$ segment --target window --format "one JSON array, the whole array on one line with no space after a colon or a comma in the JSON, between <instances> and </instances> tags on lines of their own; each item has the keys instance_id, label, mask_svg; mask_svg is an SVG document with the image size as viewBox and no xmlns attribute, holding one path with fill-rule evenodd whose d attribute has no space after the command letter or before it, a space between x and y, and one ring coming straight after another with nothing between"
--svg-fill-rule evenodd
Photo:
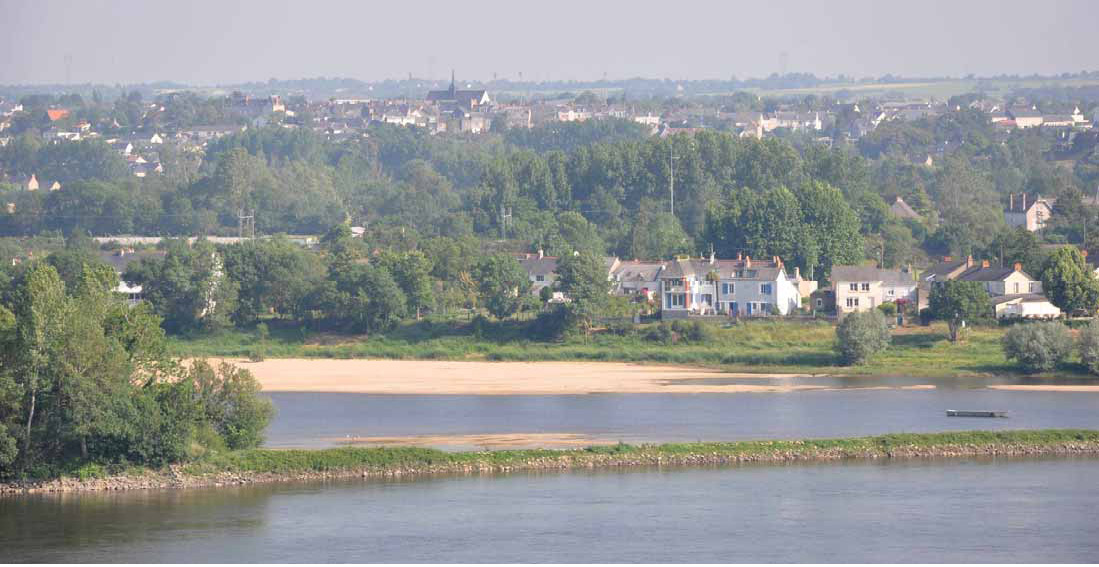
<instances>
[{"instance_id":1,"label":"window","mask_svg":"<svg viewBox=\"0 0 1099 567\"><path fill-rule=\"evenodd\" d=\"M1037 282L1030 282L1029 285L1029 292L1032 293L1036 293L1037 288L1038 286Z\"/></svg>"},{"instance_id":2,"label":"window","mask_svg":"<svg viewBox=\"0 0 1099 567\"><path fill-rule=\"evenodd\" d=\"M1017 294L1019 293L1020 285L1017 281L1013 285L1014 291L1013 293Z\"/></svg>"},{"instance_id":3,"label":"window","mask_svg":"<svg viewBox=\"0 0 1099 567\"><path fill-rule=\"evenodd\" d=\"M859 306L859 302L858 298L850 297L849 296L846 300L846 304L848 308L856 308Z\"/></svg>"},{"instance_id":4,"label":"window","mask_svg":"<svg viewBox=\"0 0 1099 567\"><path fill-rule=\"evenodd\" d=\"M823 308L824 303L822 298L818 298L814 301L816 301L816 307L819 308Z\"/></svg>"},{"instance_id":5,"label":"window","mask_svg":"<svg viewBox=\"0 0 1099 567\"><path fill-rule=\"evenodd\" d=\"M665 307L676 308L681 308L685 306L685 298L686 294L682 293L667 293L665 296Z\"/></svg>"},{"instance_id":6,"label":"window","mask_svg":"<svg viewBox=\"0 0 1099 567\"><path fill-rule=\"evenodd\" d=\"M772 294L772 283L760 284L760 293L764 295L768 295Z\"/></svg>"},{"instance_id":7,"label":"window","mask_svg":"<svg viewBox=\"0 0 1099 567\"><path fill-rule=\"evenodd\" d=\"M672 279L665 280L667 286L672 287L684 287L684 280L681 278L676 278Z\"/></svg>"},{"instance_id":8,"label":"window","mask_svg":"<svg viewBox=\"0 0 1099 567\"><path fill-rule=\"evenodd\" d=\"M849 290L853 292L857 292L858 290L858 283L853 282L849 284Z\"/></svg>"},{"instance_id":9,"label":"window","mask_svg":"<svg viewBox=\"0 0 1099 567\"><path fill-rule=\"evenodd\" d=\"M894 296L895 294L895 289L893 288L889 288L887 291L887 295L890 296Z\"/></svg>"},{"instance_id":10,"label":"window","mask_svg":"<svg viewBox=\"0 0 1099 567\"><path fill-rule=\"evenodd\" d=\"M870 283L868 282L864 282L860 285L862 285L862 291L866 292L870 291Z\"/></svg>"},{"instance_id":11,"label":"window","mask_svg":"<svg viewBox=\"0 0 1099 567\"><path fill-rule=\"evenodd\" d=\"M541 274L537 274L535 278L537 282L544 282L545 280L545 275Z\"/></svg>"},{"instance_id":12,"label":"window","mask_svg":"<svg viewBox=\"0 0 1099 567\"><path fill-rule=\"evenodd\" d=\"M729 295L734 293L734 284L730 283L721 283L721 293L724 295Z\"/></svg>"}]
</instances>

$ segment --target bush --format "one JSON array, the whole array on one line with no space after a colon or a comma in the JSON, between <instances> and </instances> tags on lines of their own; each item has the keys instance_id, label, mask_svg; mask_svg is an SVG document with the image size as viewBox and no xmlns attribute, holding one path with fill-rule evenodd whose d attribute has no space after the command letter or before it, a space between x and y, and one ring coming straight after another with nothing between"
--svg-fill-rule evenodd
<instances>
[{"instance_id":1,"label":"bush","mask_svg":"<svg viewBox=\"0 0 1099 567\"><path fill-rule=\"evenodd\" d=\"M853 313L845 316L837 329L835 349L842 363L846 365L856 365L864 363L873 355L886 349L890 343L891 338L887 322L883 314L878 309L865 312Z\"/></svg>"},{"instance_id":2,"label":"bush","mask_svg":"<svg viewBox=\"0 0 1099 567\"><path fill-rule=\"evenodd\" d=\"M1015 360L1025 372L1039 372L1052 370L1066 359L1072 350L1073 344L1070 332L1063 324L1056 322L1036 323L1017 325L1008 331L1003 338L1003 348L1005 356L1010 360Z\"/></svg>"},{"instance_id":3,"label":"bush","mask_svg":"<svg viewBox=\"0 0 1099 567\"><path fill-rule=\"evenodd\" d=\"M887 302L880 304L877 308L887 317L895 316L897 313L897 307L895 303L891 302Z\"/></svg>"},{"instance_id":4,"label":"bush","mask_svg":"<svg viewBox=\"0 0 1099 567\"><path fill-rule=\"evenodd\" d=\"M539 340L551 341L560 340L565 334L568 329L568 325L566 309L562 306L558 306L539 313L535 320L531 322L529 330L530 336Z\"/></svg>"},{"instance_id":5,"label":"bush","mask_svg":"<svg viewBox=\"0 0 1099 567\"><path fill-rule=\"evenodd\" d=\"M1095 374L1099 374L1099 320L1092 320L1089 324L1085 326L1080 330L1079 337L1079 349L1081 360L1091 373Z\"/></svg>"},{"instance_id":6,"label":"bush","mask_svg":"<svg viewBox=\"0 0 1099 567\"><path fill-rule=\"evenodd\" d=\"M676 339L676 334L673 330L672 326L663 322L652 328L645 336L646 340L663 344L673 344Z\"/></svg>"}]
</instances>

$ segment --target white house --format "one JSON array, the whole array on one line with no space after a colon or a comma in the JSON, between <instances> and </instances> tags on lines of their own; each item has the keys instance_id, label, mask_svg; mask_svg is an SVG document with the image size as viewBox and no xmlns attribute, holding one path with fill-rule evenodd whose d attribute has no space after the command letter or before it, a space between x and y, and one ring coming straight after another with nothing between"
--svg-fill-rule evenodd
<instances>
[{"instance_id":1,"label":"white house","mask_svg":"<svg viewBox=\"0 0 1099 567\"><path fill-rule=\"evenodd\" d=\"M768 260L754 260L750 257L743 257L733 260L718 260L712 256L708 259L680 258L667 263L660 275L660 290L662 302L662 318L681 318L694 315L764 316L774 314L786 315L800 306L801 296L797 284L788 278L781 259L774 257Z\"/></svg>"},{"instance_id":2,"label":"white house","mask_svg":"<svg viewBox=\"0 0 1099 567\"><path fill-rule=\"evenodd\" d=\"M1020 295L1010 295L995 297L992 301L996 318L1000 319L1017 317L1022 318L1058 318L1061 314L1061 310L1050 302L1045 296L1037 294L1024 294Z\"/></svg>"},{"instance_id":3,"label":"white house","mask_svg":"<svg viewBox=\"0 0 1099 567\"><path fill-rule=\"evenodd\" d=\"M913 302L917 300L918 283L909 272L898 270L889 270L868 266L833 266L831 274L835 296L836 313L848 313L870 310L884 303Z\"/></svg>"},{"instance_id":4,"label":"white house","mask_svg":"<svg viewBox=\"0 0 1099 567\"><path fill-rule=\"evenodd\" d=\"M1016 262L1012 266L996 268L990 266L990 262L986 260L979 265L963 272L954 279L961 281L971 281L980 283L989 295L994 297L1008 295L1022 295L1043 294L1042 282L1034 278L1022 270L1021 263Z\"/></svg>"},{"instance_id":5,"label":"white house","mask_svg":"<svg viewBox=\"0 0 1099 567\"><path fill-rule=\"evenodd\" d=\"M1016 197L1014 193L1009 194L1009 203L1004 212L1006 222L1009 226L1018 227L1023 227L1027 230L1033 232L1043 229L1053 214L1053 205L1055 200L1042 198L1040 195L1036 198L1029 201L1025 192Z\"/></svg>"}]
</instances>

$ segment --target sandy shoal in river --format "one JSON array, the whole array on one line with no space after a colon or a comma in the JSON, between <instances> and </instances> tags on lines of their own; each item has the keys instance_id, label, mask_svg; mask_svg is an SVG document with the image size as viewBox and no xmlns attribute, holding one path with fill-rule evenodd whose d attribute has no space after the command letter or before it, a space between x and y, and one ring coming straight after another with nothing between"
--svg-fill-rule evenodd
<instances>
[{"instance_id":1,"label":"sandy shoal in river","mask_svg":"<svg viewBox=\"0 0 1099 567\"><path fill-rule=\"evenodd\" d=\"M992 385L986 386L990 389L1001 390L1030 391L1070 392L1099 392L1099 385L1051 385Z\"/></svg>"},{"instance_id":2,"label":"sandy shoal in river","mask_svg":"<svg viewBox=\"0 0 1099 567\"><path fill-rule=\"evenodd\" d=\"M736 374L696 368L604 362L518 362L378 360L356 359L269 359L261 362L231 361L251 371L267 392L323 392L389 394L554 395L605 393L682 393L781 392L830 389L824 386L801 383L797 379L811 376L795 374ZM719 382L728 380L745 381L759 380L758 384L724 384ZM934 387L920 385L905 388L927 388Z\"/></svg>"}]
</instances>

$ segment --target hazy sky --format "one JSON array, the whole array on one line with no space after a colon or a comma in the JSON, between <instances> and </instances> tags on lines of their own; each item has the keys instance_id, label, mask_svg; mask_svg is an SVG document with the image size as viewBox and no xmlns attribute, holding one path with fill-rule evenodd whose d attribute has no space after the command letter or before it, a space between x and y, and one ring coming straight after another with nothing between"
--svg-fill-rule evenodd
<instances>
[{"instance_id":1,"label":"hazy sky","mask_svg":"<svg viewBox=\"0 0 1099 567\"><path fill-rule=\"evenodd\" d=\"M455 67L460 77L525 79L672 78L760 77L781 70L784 52L787 71L874 76L890 73L909 76L1054 73L1099 69L1099 0L908 1L733 1L637 0L628 2L416 1L194 1L0 0L0 84L66 82L66 56L71 57L71 82L130 83L166 80L205 85L283 78L334 76L373 80L414 75L443 78Z\"/></svg>"}]
</instances>

